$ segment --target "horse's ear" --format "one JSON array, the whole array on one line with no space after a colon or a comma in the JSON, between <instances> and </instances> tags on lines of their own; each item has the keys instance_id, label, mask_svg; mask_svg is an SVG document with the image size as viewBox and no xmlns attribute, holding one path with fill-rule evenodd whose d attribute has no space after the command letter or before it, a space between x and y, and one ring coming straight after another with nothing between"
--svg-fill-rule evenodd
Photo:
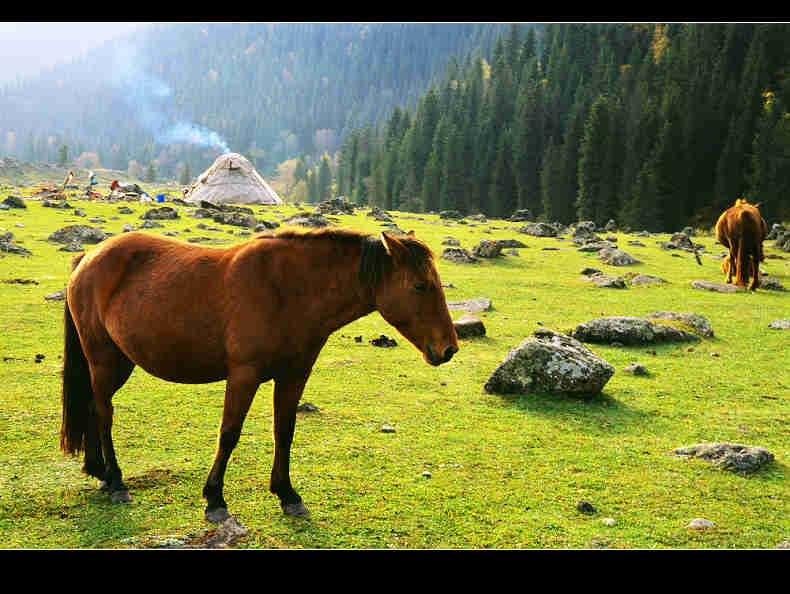
<instances>
[{"instance_id":1,"label":"horse's ear","mask_svg":"<svg viewBox=\"0 0 790 594\"><path fill-rule=\"evenodd\" d=\"M406 234L408 236L413 238L414 236L415 238L415 234L413 230L409 230Z\"/></svg>"},{"instance_id":2,"label":"horse's ear","mask_svg":"<svg viewBox=\"0 0 790 594\"><path fill-rule=\"evenodd\" d=\"M400 265L408 256L408 248L398 239L396 237L385 232L381 233L383 243L388 253L391 257L396 266Z\"/></svg>"}]
</instances>

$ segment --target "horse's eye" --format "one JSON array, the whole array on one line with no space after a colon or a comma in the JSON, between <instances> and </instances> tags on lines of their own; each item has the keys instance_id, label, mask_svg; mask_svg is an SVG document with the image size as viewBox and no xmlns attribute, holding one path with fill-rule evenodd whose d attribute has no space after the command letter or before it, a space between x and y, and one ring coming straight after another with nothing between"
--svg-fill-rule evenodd
<instances>
[{"instance_id":1,"label":"horse's eye","mask_svg":"<svg viewBox=\"0 0 790 594\"><path fill-rule=\"evenodd\" d=\"M427 284L423 283L419 283L414 286L415 291L419 293L425 293L427 290Z\"/></svg>"}]
</instances>

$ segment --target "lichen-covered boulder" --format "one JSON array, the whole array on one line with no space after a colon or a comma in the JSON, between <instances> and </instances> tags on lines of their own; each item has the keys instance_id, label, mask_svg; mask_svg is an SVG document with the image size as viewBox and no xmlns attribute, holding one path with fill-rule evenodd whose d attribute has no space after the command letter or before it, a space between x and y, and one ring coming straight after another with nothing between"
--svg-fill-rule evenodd
<instances>
[{"instance_id":1,"label":"lichen-covered boulder","mask_svg":"<svg viewBox=\"0 0 790 594\"><path fill-rule=\"evenodd\" d=\"M741 473L749 473L754 472L774 460L774 455L763 447L728 443L706 443L682 447L672 450L674 454L691 457L698 457L710 461L716 466Z\"/></svg>"},{"instance_id":2,"label":"lichen-covered boulder","mask_svg":"<svg viewBox=\"0 0 790 594\"><path fill-rule=\"evenodd\" d=\"M669 326L652 322L644 318L629 316L615 316L594 319L578 325L572 332L572 336L581 342L606 344L617 343L624 345L643 345L668 342L687 342L700 340L697 336L683 330Z\"/></svg>"},{"instance_id":3,"label":"lichen-covered boulder","mask_svg":"<svg viewBox=\"0 0 790 594\"><path fill-rule=\"evenodd\" d=\"M112 235L97 228L84 225L70 225L62 228L49 235L48 240L58 243L69 244L75 242L95 244L100 242Z\"/></svg>"},{"instance_id":4,"label":"lichen-covered boulder","mask_svg":"<svg viewBox=\"0 0 790 594\"><path fill-rule=\"evenodd\" d=\"M614 369L608 362L594 354L590 349L573 338L561 333L550 330L539 330L524 340L515 348L510 350L504 359L494 371L484 386L485 391L491 393L526 393L538 391L542 392L584 394L598 394L614 373Z\"/></svg>"}]
</instances>

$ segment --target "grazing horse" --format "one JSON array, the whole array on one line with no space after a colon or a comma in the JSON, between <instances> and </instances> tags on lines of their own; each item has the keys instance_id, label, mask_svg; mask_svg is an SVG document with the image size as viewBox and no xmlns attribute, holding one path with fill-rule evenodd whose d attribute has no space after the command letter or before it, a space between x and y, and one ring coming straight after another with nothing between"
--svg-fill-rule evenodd
<instances>
[{"instance_id":1,"label":"grazing horse","mask_svg":"<svg viewBox=\"0 0 790 594\"><path fill-rule=\"evenodd\" d=\"M116 458L111 432L113 417L112 396L127 380L136 364L152 375L168 381L192 384L227 380L216 455L202 492L207 501L206 518L215 523L229 518L222 488L227 462L240 437L243 423L260 383L274 379L274 458L269 490L278 496L284 513L295 516L310 515L290 481L289 462L297 406L318 354L333 331L376 310L420 351L429 365L447 363L458 350L457 337L430 249L410 233L401 237L383 233L379 238L347 230L316 231L285 231L273 236L260 236L232 247L197 246L143 233L128 233L109 238L90 252L76 256L67 289L60 447L68 455L85 451L83 472L98 478L116 503L131 500Z\"/></svg>"},{"instance_id":2,"label":"grazing horse","mask_svg":"<svg viewBox=\"0 0 790 594\"><path fill-rule=\"evenodd\" d=\"M732 283L734 272L737 286L746 286L752 276L750 289L755 290L759 285L759 262L764 261L763 242L768 233L768 228L766 223L759 213L758 205L753 205L742 199L737 199L734 206L726 210L719 218L715 227L717 240L723 245L729 249L729 264L726 268L727 283Z\"/></svg>"}]
</instances>

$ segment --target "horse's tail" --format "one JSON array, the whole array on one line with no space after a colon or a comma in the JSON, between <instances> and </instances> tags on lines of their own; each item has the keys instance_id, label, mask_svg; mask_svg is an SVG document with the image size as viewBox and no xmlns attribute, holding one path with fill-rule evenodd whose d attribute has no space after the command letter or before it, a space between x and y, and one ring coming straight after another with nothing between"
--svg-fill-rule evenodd
<instances>
[{"instance_id":1,"label":"horse's tail","mask_svg":"<svg viewBox=\"0 0 790 594\"><path fill-rule=\"evenodd\" d=\"M96 423L91 413L93 397L89 366L69 307L68 298L66 298L64 310L64 343L62 397L62 420L60 434L60 449L68 454L76 454L92 444L86 444L89 423ZM74 261L75 266L79 262L79 258Z\"/></svg>"}]
</instances>

